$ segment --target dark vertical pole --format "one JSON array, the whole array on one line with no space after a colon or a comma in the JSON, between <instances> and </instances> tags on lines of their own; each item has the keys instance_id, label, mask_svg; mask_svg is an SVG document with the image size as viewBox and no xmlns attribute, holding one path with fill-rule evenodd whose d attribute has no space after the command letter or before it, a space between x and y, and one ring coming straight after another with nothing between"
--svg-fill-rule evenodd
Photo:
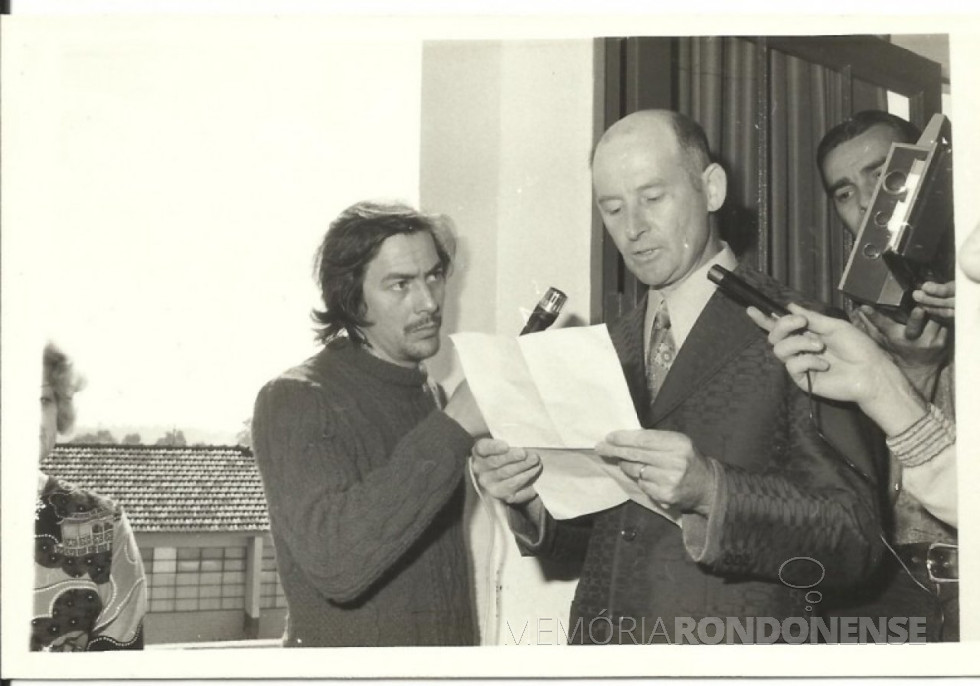
<instances>
[{"instance_id":1,"label":"dark vertical pole","mask_svg":"<svg viewBox=\"0 0 980 686\"><path fill-rule=\"evenodd\" d=\"M769 67L770 51L766 37L759 37L756 58L757 88L756 92L758 119L757 123L759 132L757 154L757 199L758 215L756 268L771 275L770 252L770 237L771 224L769 194L769 176L770 172L769 157L770 131L770 71Z\"/></svg>"},{"instance_id":2,"label":"dark vertical pole","mask_svg":"<svg viewBox=\"0 0 980 686\"><path fill-rule=\"evenodd\" d=\"M625 70L626 38L608 38L603 41L604 55L604 95L603 120L600 127L602 132L625 114L626 106ZM622 315L625 308L623 298L625 274L625 266L616 247L603 228L598 213L594 211L595 220L600 224L599 230L603 232L602 245L602 284L603 294L601 320L610 323L614 322ZM602 135L598 131L596 140Z\"/></svg>"},{"instance_id":3,"label":"dark vertical pole","mask_svg":"<svg viewBox=\"0 0 980 686\"><path fill-rule=\"evenodd\" d=\"M260 634L261 596L261 582L263 551L263 538L260 533L249 537L247 541L245 564L244 613L243 632L245 640L253 640L258 638Z\"/></svg>"}]
</instances>

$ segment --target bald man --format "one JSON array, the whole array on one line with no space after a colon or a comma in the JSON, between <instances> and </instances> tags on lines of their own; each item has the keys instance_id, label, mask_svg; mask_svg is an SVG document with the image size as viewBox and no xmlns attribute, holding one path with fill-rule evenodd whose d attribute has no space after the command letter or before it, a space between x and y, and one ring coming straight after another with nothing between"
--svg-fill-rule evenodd
<instances>
[{"instance_id":1,"label":"bald man","mask_svg":"<svg viewBox=\"0 0 980 686\"><path fill-rule=\"evenodd\" d=\"M808 397L792 382L759 328L706 278L712 264L732 269L779 302L799 301L803 298L739 262L710 222L710 214L722 206L726 193L726 171L711 161L703 129L689 118L669 111L640 111L617 122L602 136L593 157L593 185L599 212L628 269L650 289L639 305L610 329L643 429L612 432L594 450L615 463L666 511L680 513L679 523L630 501L586 520L559 523L548 514L533 487L541 468L538 455L490 439L477 442L472 466L482 488L509 505L510 523L520 545L528 554L566 556L584 553L584 565L571 610L568 641L591 643L702 642L716 639L700 629L732 617L746 626L757 620L807 617L819 595L804 593L854 584L870 572L880 555L870 432L855 408L815 400L815 414L826 441L809 418ZM752 631L721 640L759 642L771 639Z\"/></svg>"}]
</instances>

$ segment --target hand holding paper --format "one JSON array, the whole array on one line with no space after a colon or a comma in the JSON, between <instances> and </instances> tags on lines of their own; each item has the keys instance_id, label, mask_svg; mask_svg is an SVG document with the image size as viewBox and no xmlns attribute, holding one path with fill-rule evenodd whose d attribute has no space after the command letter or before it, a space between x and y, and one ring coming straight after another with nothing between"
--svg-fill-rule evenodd
<instances>
[{"instance_id":1,"label":"hand holding paper","mask_svg":"<svg viewBox=\"0 0 980 686\"><path fill-rule=\"evenodd\" d=\"M492 496L510 505L519 505L530 501L537 495L533 487L533 483L541 473L542 467L541 462L537 454L522 448L511 448L503 441L492 439L480 439L475 445L473 451L473 471L481 487Z\"/></svg>"},{"instance_id":2,"label":"hand holding paper","mask_svg":"<svg viewBox=\"0 0 980 686\"><path fill-rule=\"evenodd\" d=\"M478 441L473 451L473 471L481 487L492 496L510 504L524 504L539 495L547 510L559 520L611 508L631 499L676 521L676 514L658 506L613 460L608 461L596 455L592 448L614 430L641 429L622 370L605 325L543 332L515 338L472 333L452 335L468 382L494 439Z\"/></svg>"},{"instance_id":3,"label":"hand holding paper","mask_svg":"<svg viewBox=\"0 0 980 686\"><path fill-rule=\"evenodd\" d=\"M641 430L613 432L595 448L599 455L621 461L617 464L627 476L635 481L641 490L655 502L668 509L686 512L697 512L706 516L710 514L710 506L715 489L714 472L707 460L696 449L688 436L673 431Z\"/></svg>"}]
</instances>

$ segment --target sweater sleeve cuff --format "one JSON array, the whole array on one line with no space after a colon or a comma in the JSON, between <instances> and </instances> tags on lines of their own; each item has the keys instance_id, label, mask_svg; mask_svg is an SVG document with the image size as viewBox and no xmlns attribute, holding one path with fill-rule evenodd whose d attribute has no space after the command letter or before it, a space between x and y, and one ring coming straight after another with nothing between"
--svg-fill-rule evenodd
<instances>
[{"instance_id":1,"label":"sweater sleeve cuff","mask_svg":"<svg viewBox=\"0 0 980 686\"><path fill-rule=\"evenodd\" d=\"M955 425L934 405L930 405L926 414L904 431L886 440L888 448L900 463L907 468L915 467L930 461L951 445L955 444Z\"/></svg>"},{"instance_id":2,"label":"sweater sleeve cuff","mask_svg":"<svg viewBox=\"0 0 980 686\"><path fill-rule=\"evenodd\" d=\"M709 458L709 463L713 471L715 487L708 516L694 513L682 515L681 524L685 548L694 561L698 563L710 564L720 557L722 548L721 541L725 520L728 498L725 470L719 462Z\"/></svg>"}]
</instances>

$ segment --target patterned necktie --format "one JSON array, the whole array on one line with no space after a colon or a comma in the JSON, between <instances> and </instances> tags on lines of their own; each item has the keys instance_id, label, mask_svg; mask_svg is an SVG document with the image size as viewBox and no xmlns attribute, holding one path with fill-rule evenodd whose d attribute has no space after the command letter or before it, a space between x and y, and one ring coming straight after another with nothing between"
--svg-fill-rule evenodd
<instances>
[{"instance_id":1,"label":"patterned necktie","mask_svg":"<svg viewBox=\"0 0 980 686\"><path fill-rule=\"evenodd\" d=\"M652 324L646 362L647 384L651 406L655 400L673 361L676 353L675 345L671 330L670 319L666 301L662 300L655 314Z\"/></svg>"}]
</instances>

